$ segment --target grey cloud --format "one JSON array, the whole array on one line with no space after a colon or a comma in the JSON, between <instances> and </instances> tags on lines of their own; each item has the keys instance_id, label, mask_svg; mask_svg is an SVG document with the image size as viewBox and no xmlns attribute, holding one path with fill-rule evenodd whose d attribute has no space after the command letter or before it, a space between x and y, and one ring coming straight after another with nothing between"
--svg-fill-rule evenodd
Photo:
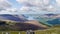
<instances>
[{"instance_id":1,"label":"grey cloud","mask_svg":"<svg viewBox=\"0 0 60 34\"><path fill-rule=\"evenodd\" d=\"M22 5L22 9L24 7L30 7L28 9L24 8L21 12L28 12L26 11L30 12L28 11L33 12L42 12L46 11L47 13L51 12L49 13L56 13L59 9L60 11L59 4L60 6L60 1L59 3L60 0L55 1L57 2L56 3L52 3L56 0L15 0L18 2L24 5L23 7ZM21 10L21 9L20 8L20 10Z\"/></svg>"},{"instance_id":2,"label":"grey cloud","mask_svg":"<svg viewBox=\"0 0 60 34\"><path fill-rule=\"evenodd\" d=\"M6 8L11 8L11 3L8 2L10 1L4 0L0 0L0 11L3 10L8 9Z\"/></svg>"}]
</instances>

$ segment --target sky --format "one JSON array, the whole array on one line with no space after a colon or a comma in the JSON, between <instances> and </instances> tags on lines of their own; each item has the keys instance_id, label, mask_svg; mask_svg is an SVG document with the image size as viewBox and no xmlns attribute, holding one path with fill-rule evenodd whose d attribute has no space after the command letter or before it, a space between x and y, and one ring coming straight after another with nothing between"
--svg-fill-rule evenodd
<instances>
[{"instance_id":1,"label":"sky","mask_svg":"<svg viewBox=\"0 0 60 34\"><path fill-rule=\"evenodd\" d=\"M0 0L0 14L50 14L48 13L60 14L60 1L59 3L60 0Z\"/></svg>"}]
</instances>

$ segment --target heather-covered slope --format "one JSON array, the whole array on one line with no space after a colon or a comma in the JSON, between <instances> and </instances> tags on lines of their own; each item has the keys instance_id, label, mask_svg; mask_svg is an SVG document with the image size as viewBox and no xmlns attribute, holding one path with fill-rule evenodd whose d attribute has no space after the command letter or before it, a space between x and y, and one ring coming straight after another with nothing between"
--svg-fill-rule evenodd
<instances>
[{"instance_id":1,"label":"heather-covered slope","mask_svg":"<svg viewBox=\"0 0 60 34\"><path fill-rule=\"evenodd\" d=\"M5 24L0 25L0 31L20 31L33 30L43 30L48 28L48 26L42 24L37 21L30 20L32 21L27 21L24 23L16 23L12 22L15 24L12 25L4 23Z\"/></svg>"}]
</instances>

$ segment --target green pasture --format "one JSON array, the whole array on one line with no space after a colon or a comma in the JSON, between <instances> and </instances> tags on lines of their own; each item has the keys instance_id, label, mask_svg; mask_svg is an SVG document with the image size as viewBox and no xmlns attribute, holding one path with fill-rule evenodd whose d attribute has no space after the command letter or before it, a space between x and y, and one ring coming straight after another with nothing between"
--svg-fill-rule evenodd
<instances>
[{"instance_id":1,"label":"green pasture","mask_svg":"<svg viewBox=\"0 0 60 34\"><path fill-rule=\"evenodd\" d=\"M49 29L43 30L37 30L33 32L36 34L60 34L60 26L56 27L53 27ZM4 32L4 34L7 32L9 32L11 34L26 34L26 31L4 31L0 31L0 34L2 34L2 32Z\"/></svg>"}]
</instances>

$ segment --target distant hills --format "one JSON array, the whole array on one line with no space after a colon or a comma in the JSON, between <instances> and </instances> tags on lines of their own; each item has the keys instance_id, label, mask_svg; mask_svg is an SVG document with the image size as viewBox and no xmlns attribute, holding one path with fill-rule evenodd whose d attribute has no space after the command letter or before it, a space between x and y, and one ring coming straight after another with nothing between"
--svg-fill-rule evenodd
<instances>
[{"instance_id":1,"label":"distant hills","mask_svg":"<svg viewBox=\"0 0 60 34\"><path fill-rule=\"evenodd\" d=\"M48 26L52 26L59 25L60 23L60 14L42 14L44 15L36 14L37 15L33 14L25 14L17 15L5 14L0 14L0 24L4 24L3 23L5 24L5 22L2 23L1 21L9 21L7 20L11 21L15 21L16 22L11 22L13 23L17 22L15 23L17 24L10 26L9 25L8 24L7 29L8 27L9 26L9 28L12 29L25 30L30 30L30 29L34 30L41 29L46 29L50 27ZM5 25L1 27L6 27Z\"/></svg>"},{"instance_id":2,"label":"distant hills","mask_svg":"<svg viewBox=\"0 0 60 34\"><path fill-rule=\"evenodd\" d=\"M19 22L23 22L23 23L30 20L35 20L43 23L49 25L50 24L55 25L56 24L60 24L60 15L58 14L42 14L44 15L36 14L37 15L33 14L25 14L17 15L5 14L0 14L0 20L7 20Z\"/></svg>"},{"instance_id":3,"label":"distant hills","mask_svg":"<svg viewBox=\"0 0 60 34\"><path fill-rule=\"evenodd\" d=\"M26 21L27 19L26 19L22 15L21 16L18 16L18 15L2 14L2 15L0 15L0 20L11 20L11 21L22 22ZM22 17L21 19L20 17ZM24 19L23 19L24 18Z\"/></svg>"},{"instance_id":4,"label":"distant hills","mask_svg":"<svg viewBox=\"0 0 60 34\"><path fill-rule=\"evenodd\" d=\"M2 15L0 15L0 19L1 21L0 21L0 30L38 30L39 29L42 30L42 29L47 29L49 27L43 24L39 23L39 21L36 20L28 20L28 19L26 19L26 17L24 15L10 15L10 14L2 14ZM4 20L8 21L9 19L10 21L15 21L15 22L12 22L13 25L9 25L9 24L7 24L4 22ZM14 25L13 23L15 23ZM2 22L3 21L3 22ZM9 23L9 22L8 23ZM10 23L11 23L11 22ZM15 22L16 22L16 23Z\"/></svg>"},{"instance_id":5,"label":"distant hills","mask_svg":"<svg viewBox=\"0 0 60 34\"><path fill-rule=\"evenodd\" d=\"M9 20L19 22L23 22L24 24L25 21L32 20L36 20L45 24L53 24L51 25L56 24L54 23L59 24L60 24L60 15L58 14L42 14L44 15L36 14L37 15L33 14L25 14L17 15L5 14L1 14L0 16L0 20ZM51 22L52 23L50 23L50 22ZM57 22L57 23L56 23L56 22Z\"/></svg>"},{"instance_id":6,"label":"distant hills","mask_svg":"<svg viewBox=\"0 0 60 34\"><path fill-rule=\"evenodd\" d=\"M43 24L50 25L50 26L53 25L53 26L59 24L60 24L60 14L27 14L29 15L26 14L27 17L28 15L28 18L31 17L35 20L36 20L43 23Z\"/></svg>"}]
</instances>

